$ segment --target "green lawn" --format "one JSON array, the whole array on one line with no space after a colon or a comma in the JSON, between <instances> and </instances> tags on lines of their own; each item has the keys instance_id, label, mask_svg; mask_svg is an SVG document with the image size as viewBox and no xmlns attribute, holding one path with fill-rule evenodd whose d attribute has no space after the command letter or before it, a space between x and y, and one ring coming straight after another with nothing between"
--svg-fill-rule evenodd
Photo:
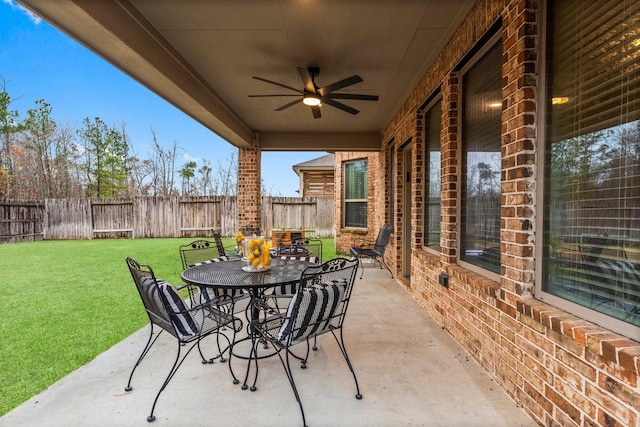
<instances>
[{"instance_id":1,"label":"green lawn","mask_svg":"<svg viewBox=\"0 0 640 427\"><path fill-rule=\"evenodd\" d=\"M147 323L147 318L125 262L127 255L152 266L157 276L176 284L180 283L181 264L177 247L195 239L166 238L69 241L47 241L0 245L0 275L4 292L0 302L0 414L2 415L92 359ZM323 261L336 256L332 239L323 239ZM233 246L230 238L225 240L225 246Z\"/></svg>"}]
</instances>

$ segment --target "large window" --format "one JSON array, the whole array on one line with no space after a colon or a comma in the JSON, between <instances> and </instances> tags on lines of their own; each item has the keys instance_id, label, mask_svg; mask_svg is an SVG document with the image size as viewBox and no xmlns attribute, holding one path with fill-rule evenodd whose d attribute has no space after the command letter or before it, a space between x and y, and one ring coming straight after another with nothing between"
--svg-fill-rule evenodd
<instances>
[{"instance_id":1,"label":"large window","mask_svg":"<svg viewBox=\"0 0 640 427\"><path fill-rule=\"evenodd\" d=\"M441 101L439 100L425 113L425 153L426 165L424 226L424 246L435 250L440 251L440 227L441 217L440 213L441 185L441 147L440 143L441 133Z\"/></svg>"},{"instance_id":2,"label":"large window","mask_svg":"<svg viewBox=\"0 0 640 427\"><path fill-rule=\"evenodd\" d=\"M368 164L366 160L359 160L361 161L348 162L344 164L344 227L367 228L367 207L368 185Z\"/></svg>"},{"instance_id":3,"label":"large window","mask_svg":"<svg viewBox=\"0 0 640 427\"><path fill-rule=\"evenodd\" d=\"M460 260L495 273L500 273L500 259L501 155L501 116L502 106L501 83L502 43L497 41L463 74L462 87L462 156L461 209L462 207L460 242L461 249Z\"/></svg>"},{"instance_id":4,"label":"large window","mask_svg":"<svg viewBox=\"0 0 640 427\"><path fill-rule=\"evenodd\" d=\"M632 331L637 338L640 315L640 2L613 0L590 1L559 0L547 2L547 14L545 79L546 83L545 151L544 160L544 237L542 291L541 298L560 302L561 306L621 332Z\"/></svg>"}]
</instances>

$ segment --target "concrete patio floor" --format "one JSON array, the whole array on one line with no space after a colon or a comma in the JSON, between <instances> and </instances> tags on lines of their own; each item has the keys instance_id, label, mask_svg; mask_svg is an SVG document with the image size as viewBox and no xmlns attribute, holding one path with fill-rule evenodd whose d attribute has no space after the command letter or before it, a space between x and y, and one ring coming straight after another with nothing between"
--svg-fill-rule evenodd
<instances>
[{"instance_id":1,"label":"concrete patio floor","mask_svg":"<svg viewBox=\"0 0 640 427\"><path fill-rule=\"evenodd\" d=\"M311 353L307 370L294 368L294 375L304 406L309 426L483 426L504 427L537 425L466 353L388 273L365 264L364 280L357 278L345 328L345 342L357 375L363 399L356 401L353 379L332 337L328 334L318 340L319 350ZM202 364L196 351L192 352L161 396L155 411L156 422L146 422L155 395L175 356L175 341L168 335L160 338L136 372L131 393L124 392L129 373L148 336L148 325L39 394L0 418L0 426L271 426L301 426L302 422L298 406L277 357L261 360L257 391L242 390L240 385L233 385L227 363ZM244 364L236 358L232 365L239 374ZM213 340L206 346L213 352Z\"/></svg>"}]
</instances>

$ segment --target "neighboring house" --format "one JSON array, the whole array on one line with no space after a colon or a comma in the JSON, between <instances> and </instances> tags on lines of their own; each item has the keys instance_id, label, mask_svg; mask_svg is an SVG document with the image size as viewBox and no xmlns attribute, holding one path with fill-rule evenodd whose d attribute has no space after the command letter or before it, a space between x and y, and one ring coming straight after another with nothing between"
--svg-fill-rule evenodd
<instances>
[{"instance_id":1,"label":"neighboring house","mask_svg":"<svg viewBox=\"0 0 640 427\"><path fill-rule=\"evenodd\" d=\"M300 186L298 190L300 197L331 198L335 198L335 187L334 183L335 179L335 158L334 154L327 154L327 155L297 164L292 167L294 171L300 178Z\"/></svg>"}]
</instances>

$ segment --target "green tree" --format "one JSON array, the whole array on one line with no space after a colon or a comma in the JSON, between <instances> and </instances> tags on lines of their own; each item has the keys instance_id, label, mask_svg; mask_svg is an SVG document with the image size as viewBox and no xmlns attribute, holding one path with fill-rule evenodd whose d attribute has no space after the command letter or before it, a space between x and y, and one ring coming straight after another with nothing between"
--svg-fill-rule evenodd
<instances>
[{"instance_id":1,"label":"green tree","mask_svg":"<svg viewBox=\"0 0 640 427\"><path fill-rule=\"evenodd\" d=\"M193 186L190 181L195 177L195 170L198 164L194 161L187 161L179 171L179 175L181 176L182 180L182 195L193 195Z\"/></svg>"},{"instance_id":2,"label":"green tree","mask_svg":"<svg viewBox=\"0 0 640 427\"><path fill-rule=\"evenodd\" d=\"M92 122L87 118L83 119L84 128L77 131L84 144L84 152L85 158L84 171L86 175L87 183L86 192L88 196L107 197L121 196L122 191L127 189L127 179L130 171L128 155L129 147L124 127L121 133L113 127L109 127L97 116Z\"/></svg>"},{"instance_id":3,"label":"green tree","mask_svg":"<svg viewBox=\"0 0 640 427\"><path fill-rule=\"evenodd\" d=\"M42 99L36 100L36 107L32 109L27 110L27 116L24 122L24 148L30 151L32 162L32 169L29 176L37 192L41 198L52 197L53 189L54 174L52 160L55 155L54 151L54 141L57 128L57 124L51 116L52 110L52 106Z\"/></svg>"},{"instance_id":4,"label":"green tree","mask_svg":"<svg viewBox=\"0 0 640 427\"><path fill-rule=\"evenodd\" d=\"M0 89L0 151L0 168L4 169L11 177L13 170L12 152L11 148L17 133L21 131L23 126L19 118L18 110L10 110L10 106L12 99L6 88L6 79L0 75L1 86Z\"/></svg>"}]
</instances>

